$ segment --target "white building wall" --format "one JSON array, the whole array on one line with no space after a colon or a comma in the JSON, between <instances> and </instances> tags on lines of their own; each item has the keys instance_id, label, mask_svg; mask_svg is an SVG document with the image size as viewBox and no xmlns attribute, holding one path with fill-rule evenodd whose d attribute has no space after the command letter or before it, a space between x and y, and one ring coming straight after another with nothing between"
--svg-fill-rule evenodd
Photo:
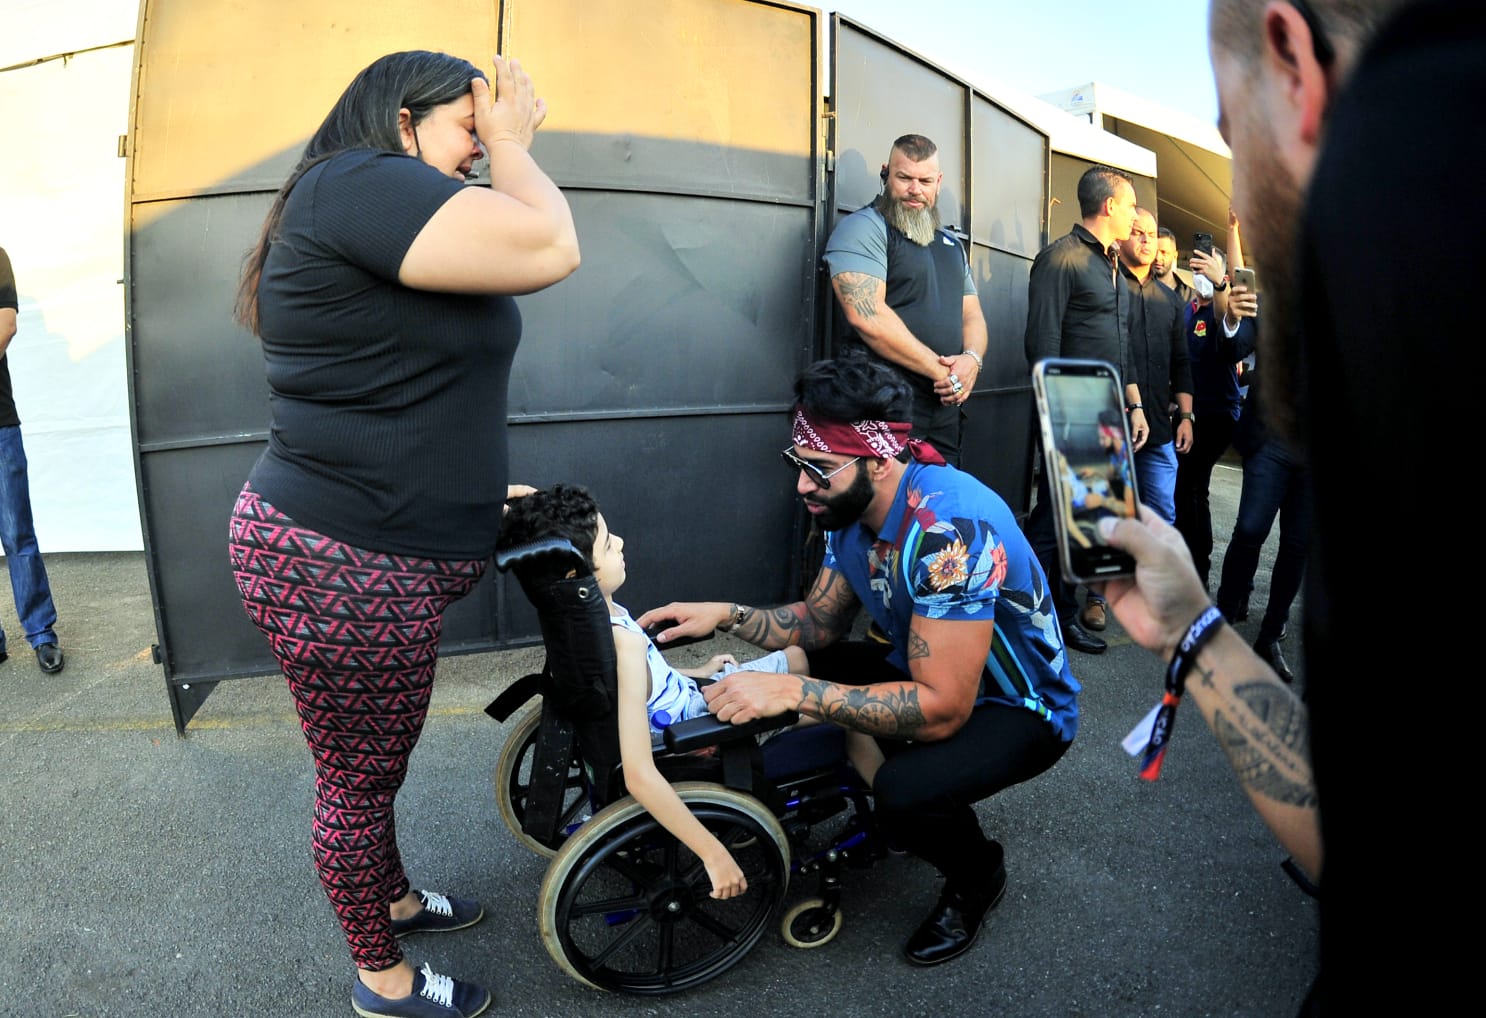
<instances>
[{"instance_id":1,"label":"white building wall","mask_svg":"<svg viewBox=\"0 0 1486 1018\"><path fill-rule=\"evenodd\" d=\"M0 242L12 261L19 297L18 333L6 353L27 452L38 541L43 552L137 550L143 548L130 431L124 312L124 160L118 156L118 137L127 134L137 0L0 0L0 109L9 128L5 159L0 160Z\"/></svg>"}]
</instances>

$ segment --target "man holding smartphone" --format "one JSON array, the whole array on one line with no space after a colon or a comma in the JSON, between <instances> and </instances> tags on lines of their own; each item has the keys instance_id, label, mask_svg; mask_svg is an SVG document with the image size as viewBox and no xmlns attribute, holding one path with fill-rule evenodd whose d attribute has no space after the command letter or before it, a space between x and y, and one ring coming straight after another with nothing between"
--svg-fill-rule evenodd
<instances>
[{"instance_id":1,"label":"man holding smartphone","mask_svg":"<svg viewBox=\"0 0 1486 1018\"><path fill-rule=\"evenodd\" d=\"M1427 848L1426 875L1474 873L1476 842L1456 835L1471 813L1459 789L1480 766L1471 715L1443 707L1473 685L1455 620L1480 586L1470 536L1436 499L1476 468L1460 437L1478 433L1478 302L1437 294L1440 253L1459 239L1462 210L1458 202L1407 200L1407 196L1478 194L1486 136L1460 124L1458 98L1486 91L1486 7L1477 0L1211 0L1210 45L1225 137L1233 152L1233 197L1265 280L1266 322L1260 339L1265 421L1296 441L1310 472L1314 521L1305 587L1305 703L1228 626L1220 624L1191 655L1182 647L1213 610L1182 542L1155 517L1106 524L1106 538L1137 558L1136 578L1106 585L1111 608L1133 638L1168 661L1188 660L1187 695L1210 726L1259 816L1320 888L1320 971L1302 1015L1365 1013L1385 1000L1406 1000L1414 1013L1455 1014L1475 988L1470 952L1440 914L1432 881L1394 893L1395 878L1412 872L1407 845ZM1361 238L1386 238L1386 257ZM1448 633L1443 644L1422 634Z\"/></svg>"},{"instance_id":2,"label":"man holding smartphone","mask_svg":"<svg viewBox=\"0 0 1486 1018\"><path fill-rule=\"evenodd\" d=\"M1137 201L1130 175L1108 166L1093 166L1082 175L1077 188L1082 221L1039 253L1030 271L1028 290L1029 304L1024 346L1029 366L1041 359L1053 357L1102 360L1114 365L1122 375L1132 442L1137 451L1147 439L1148 427L1129 330L1130 292L1118 274L1118 245L1130 236ZM1037 498L1027 521L1027 536L1053 586L1055 606L1066 646L1089 654L1103 653L1108 644L1080 623L1075 587L1061 579L1057 556L1058 544L1049 487L1050 468L1045 463L1037 478Z\"/></svg>"}]
</instances>

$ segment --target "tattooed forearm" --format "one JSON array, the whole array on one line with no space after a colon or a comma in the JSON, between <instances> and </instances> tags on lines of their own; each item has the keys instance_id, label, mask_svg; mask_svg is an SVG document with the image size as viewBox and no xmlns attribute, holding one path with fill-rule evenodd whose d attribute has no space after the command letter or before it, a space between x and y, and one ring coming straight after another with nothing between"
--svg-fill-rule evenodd
<instances>
[{"instance_id":1,"label":"tattooed forearm","mask_svg":"<svg viewBox=\"0 0 1486 1018\"><path fill-rule=\"evenodd\" d=\"M877 316L877 293L884 281L862 273L846 272L834 276L837 293L844 307L855 312L860 318L869 319Z\"/></svg>"},{"instance_id":2,"label":"tattooed forearm","mask_svg":"<svg viewBox=\"0 0 1486 1018\"><path fill-rule=\"evenodd\" d=\"M1289 692L1270 681L1255 681L1234 685L1233 694L1240 704L1214 712L1212 726L1219 743L1246 789L1281 803L1303 808L1311 808L1317 805L1309 755L1309 730L1306 710Z\"/></svg>"},{"instance_id":3,"label":"tattooed forearm","mask_svg":"<svg viewBox=\"0 0 1486 1018\"><path fill-rule=\"evenodd\" d=\"M797 709L803 714L832 722L847 728L880 737L903 739L913 739L925 726L926 720L919 703L917 686L913 683L886 684L864 687L848 686L807 678L802 682L802 695Z\"/></svg>"},{"instance_id":4,"label":"tattooed forearm","mask_svg":"<svg viewBox=\"0 0 1486 1018\"><path fill-rule=\"evenodd\" d=\"M848 631L859 607L851 588L837 572L830 571L820 574L806 601L770 609L744 608L741 622L732 632L741 639L760 647L775 649L796 645L808 651L829 645Z\"/></svg>"}]
</instances>

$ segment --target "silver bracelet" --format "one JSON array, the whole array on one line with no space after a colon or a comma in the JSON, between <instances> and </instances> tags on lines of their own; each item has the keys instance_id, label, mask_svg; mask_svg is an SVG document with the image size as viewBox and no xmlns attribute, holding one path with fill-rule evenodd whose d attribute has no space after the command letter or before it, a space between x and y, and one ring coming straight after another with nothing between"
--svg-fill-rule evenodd
<instances>
[{"instance_id":1,"label":"silver bracelet","mask_svg":"<svg viewBox=\"0 0 1486 1018\"><path fill-rule=\"evenodd\" d=\"M979 370L983 370L983 360L980 355L971 350L966 349L961 351L967 355L971 356L976 363Z\"/></svg>"}]
</instances>

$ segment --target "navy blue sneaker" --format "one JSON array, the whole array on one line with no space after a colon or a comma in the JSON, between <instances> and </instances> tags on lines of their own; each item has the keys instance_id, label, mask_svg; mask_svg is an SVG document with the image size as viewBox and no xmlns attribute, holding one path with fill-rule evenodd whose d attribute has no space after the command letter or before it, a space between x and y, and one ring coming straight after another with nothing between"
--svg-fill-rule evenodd
<instances>
[{"instance_id":1,"label":"navy blue sneaker","mask_svg":"<svg viewBox=\"0 0 1486 1018\"><path fill-rule=\"evenodd\" d=\"M393 919L391 924L394 936L399 937L422 932L447 932L462 929L478 923L484 916L483 908L478 902L471 899L454 898L432 891L416 890L423 907L411 917L401 920Z\"/></svg>"},{"instance_id":2,"label":"navy blue sneaker","mask_svg":"<svg viewBox=\"0 0 1486 1018\"><path fill-rule=\"evenodd\" d=\"M358 979L353 986L352 1002L355 1012L364 1018L471 1018L484 1012L492 1002L492 995L483 987L435 973L426 963L422 969L414 974L413 991L409 996L399 999L389 999L376 994Z\"/></svg>"}]
</instances>

